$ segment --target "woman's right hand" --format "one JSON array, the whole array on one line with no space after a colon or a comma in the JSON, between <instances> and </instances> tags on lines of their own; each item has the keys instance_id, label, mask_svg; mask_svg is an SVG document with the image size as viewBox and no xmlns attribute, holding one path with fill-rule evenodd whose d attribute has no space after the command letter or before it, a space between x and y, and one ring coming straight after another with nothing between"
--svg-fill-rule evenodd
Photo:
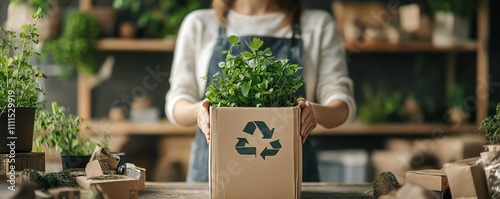
<instances>
[{"instance_id":1,"label":"woman's right hand","mask_svg":"<svg viewBox=\"0 0 500 199\"><path fill-rule=\"evenodd\" d=\"M205 135L208 144L210 140L210 121L209 108L210 104L208 100L206 99L200 102L199 103L199 111L197 121L198 126L202 131Z\"/></svg>"}]
</instances>

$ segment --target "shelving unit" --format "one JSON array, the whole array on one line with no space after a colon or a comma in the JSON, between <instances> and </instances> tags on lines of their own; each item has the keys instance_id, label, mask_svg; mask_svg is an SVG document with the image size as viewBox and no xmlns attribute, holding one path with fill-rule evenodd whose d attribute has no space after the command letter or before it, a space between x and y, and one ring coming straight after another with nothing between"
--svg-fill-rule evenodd
<instances>
[{"instance_id":1,"label":"shelving unit","mask_svg":"<svg viewBox=\"0 0 500 199\"><path fill-rule=\"evenodd\" d=\"M363 136L369 135L390 136L434 136L442 133L451 134L476 133L479 122L487 116L487 109L489 88L488 81L489 77L487 44L488 44L489 23L488 0L479 0L478 15L477 42L468 42L458 45L443 47L435 46L431 43L400 43L396 44L378 43L344 43L347 53L444 53L447 61L445 68L446 73L445 82L448 92L455 81L455 64L459 53L477 53L476 76L476 123L459 126L454 126L447 124L432 123L414 124L400 124L392 123L368 125L370 124L355 123L333 129L327 129L319 126L314 130L314 134L320 136L342 136L346 135ZM156 176L169 176L169 167L174 163L181 163L185 169L189 160L190 144L197 127L181 127L174 125L167 120L163 120L154 122L134 123L127 121L113 122L105 120L92 120L91 116L92 98L91 94L90 77L79 73L77 87L77 96L78 100L77 107L78 115L90 123L95 132L107 131L113 136L112 140L119 150L129 135L162 135L165 139L160 140L159 157ZM106 38L98 41L97 48L102 51L164 52L175 52L175 39L166 40L144 39L122 39ZM92 0L80 0L79 7L83 11L92 9Z\"/></svg>"},{"instance_id":2,"label":"shelving unit","mask_svg":"<svg viewBox=\"0 0 500 199\"><path fill-rule=\"evenodd\" d=\"M346 50L352 52L389 52L393 53L418 52L439 52L448 53L471 52L475 52L477 49L477 42L472 42L462 43L464 44L449 46L436 46L432 43L418 42L407 42L394 44L386 43L345 43L344 45Z\"/></svg>"},{"instance_id":3,"label":"shelving unit","mask_svg":"<svg viewBox=\"0 0 500 199\"><path fill-rule=\"evenodd\" d=\"M175 38L166 39L162 40L158 39L111 39L101 39L97 44L97 49L104 51L138 51L159 52L173 52L175 49Z\"/></svg>"},{"instance_id":4,"label":"shelving unit","mask_svg":"<svg viewBox=\"0 0 500 199\"><path fill-rule=\"evenodd\" d=\"M477 129L476 125L469 125L455 126L444 124L400 124L396 123L392 124L378 124L370 125L359 123L354 123L349 125L338 127L333 129L329 129L319 126L313 131L314 135L393 135L401 135L402 133L406 133L410 135L430 135L442 133L468 133L475 132ZM154 122L148 122L134 123L126 121L115 122L103 120L96 120L91 122L94 131L105 129L114 134L125 135L139 134L144 135L154 135L189 136L194 135L197 129L196 127L180 127L173 124L167 120L163 120Z\"/></svg>"},{"instance_id":5,"label":"shelving unit","mask_svg":"<svg viewBox=\"0 0 500 199\"><path fill-rule=\"evenodd\" d=\"M477 42L468 42L458 45L443 47L435 46L431 43L414 42L393 44L383 43L344 43L347 52L375 53L379 52L400 53L425 52L447 53L448 57L446 69L448 74L446 83L448 88L454 83L454 78L452 74L454 70L454 62L458 53L477 53L476 99L477 111L475 124L471 124L457 128L444 124L383 124L377 125L353 124L343 127L332 129L319 128L315 130L317 134L324 135L359 134L376 134L380 135L397 134L430 134L436 130L441 130L446 133L458 133L473 132L477 130L477 126L482 119L486 117L487 113L488 95L488 55L487 48L489 27L488 12L488 0L480 0L478 6L478 38ZM99 40L97 48L102 51L131 51L154 52L173 52L175 49L175 39L164 40L144 39L138 40L112 39L108 39ZM194 134L195 128L184 128L178 127L166 121L160 121L155 123L135 124L128 122L117 122L110 126L110 131L119 134L127 134L141 132L148 134L189 135ZM91 120L91 89L89 86L89 78L84 75L80 75L78 82L78 113L80 117ZM92 8L91 0L82 0L80 3L80 10L88 10ZM103 122L101 121L94 121L95 125Z\"/></svg>"}]
</instances>

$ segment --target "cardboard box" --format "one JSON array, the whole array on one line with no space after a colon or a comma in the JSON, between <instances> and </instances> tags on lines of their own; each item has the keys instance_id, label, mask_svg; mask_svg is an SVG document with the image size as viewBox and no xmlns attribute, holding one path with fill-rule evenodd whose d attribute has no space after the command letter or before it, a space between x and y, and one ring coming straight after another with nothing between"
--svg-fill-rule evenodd
<instances>
[{"instance_id":1,"label":"cardboard box","mask_svg":"<svg viewBox=\"0 0 500 199\"><path fill-rule=\"evenodd\" d=\"M6 154L0 154L0 176L4 176L10 172L10 167L13 166L15 171L21 171L25 169L31 169L40 171L45 172L45 152L27 152L25 153L15 153L14 155Z\"/></svg>"},{"instance_id":2,"label":"cardboard box","mask_svg":"<svg viewBox=\"0 0 500 199\"><path fill-rule=\"evenodd\" d=\"M107 163L99 160L93 160L86 164L85 171L87 177L92 177L106 175L114 174L116 173L114 169L111 169ZM104 168L107 167L108 167L108 168Z\"/></svg>"},{"instance_id":3,"label":"cardboard box","mask_svg":"<svg viewBox=\"0 0 500 199\"><path fill-rule=\"evenodd\" d=\"M101 147L100 146L96 146L96 147L90 158L90 161L97 160L99 160L105 162L109 165L110 169L115 170L118 166L120 161L120 157L114 154L108 152Z\"/></svg>"},{"instance_id":4,"label":"cardboard box","mask_svg":"<svg viewBox=\"0 0 500 199\"><path fill-rule=\"evenodd\" d=\"M446 164L444 167L448 180L450 188L451 194L454 199L485 199L489 198L486 177L483 164L477 161L480 158L471 158L467 159L458 161L451 163Z\"/></svg>"},{"instance_id":5,"label":"cardboard box","mask_svg":"<svg viewBox=\"0 0 500 199\"><path fill-rule=\"evenodd\" d=\"M299 119L300 111L299 107L287 107L285 108L211 108L211 132L209 166L209 183L211 198L300 198L302 178L302 147L301 138L299 133L300 127Z\"/></svg>"},{"instance_id":6,"label":"cardboard box","mask_svg":"<svg viewBox=\"0 0 500 199\"><path fill-rule=\"evenodd\" d=\"M124 175L106 175L96 178L98 179L89 178L86 176L80 176L76 178L76 182L81 188L89 190L93 186L100 186L103 193L107 199L138 199L138 193L137 180L131 178ZM105 179L107 178L117 178L115 179Z\"/></svg>"},{"instance_id":7,"label":"cardboard box","mask_svg":"<svg viewBox=\"0 0 500 199\"><path fill-rule=\"evenodd\" d=\"M407 171L406 174L405 183L411 183L422 186L428 190L435 191L444 191L449 188L449 186L445 172L442 170L429 169L429 170Z\"/></svg>"},{"instance_id":8,"label":"cardboard box","mask_svg":"<svg viewBox=\"0 0 500 199\"><path fill-rule=\"evenodd\" d=\"M143 191L145 189L146 175L146 169L140 168L142 169L138 169L141 171L141 175L139 179L140 180L137 180L138 191Z\"/></svg>"}]
</instances>

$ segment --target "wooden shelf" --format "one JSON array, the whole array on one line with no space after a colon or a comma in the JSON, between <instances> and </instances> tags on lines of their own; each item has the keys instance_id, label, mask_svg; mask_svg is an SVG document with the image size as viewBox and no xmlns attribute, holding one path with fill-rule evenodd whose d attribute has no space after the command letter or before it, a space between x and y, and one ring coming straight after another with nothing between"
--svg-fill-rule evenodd
<instances>
[{"instance_id":1,"label":"wooden shelf","mask_svg":"<svg viewBox=\"0 0 500 199\"><path fill-rule=\"evenodd\" d=\"M397 44L381 43L360 43L362 42L353 43L345 42L345 50L353 52L475 52L477 49L477 42L471 42L450 46L442 47L433 45L432 43L416 42L401 43ZM161 40L159 39L130 39L108 38L99 40L97 47L99 50L106 51L146 51L173 52L175 49L175 39L173 38Z\"/></svg>"},{"instance_id":2,"label":"wooden shelf","mask_svg":"<svg viewBox=\"0 0 500 199\"><path fill-rule=\"evenodd\" d=\"M478 126L474 125L470 125L454 126L446 124L407 124L403 123L399 124L371 124L373 125L358 123L352 123L352 124L345 126L338 127L333 129L327 129L320 126L315 129L315 135L430 135L442 133L477 133Z\"/></svg>"},{"instance_id":3,"label":"wooden shelf","mask_svg":"<svg viewBox=\"0 0 500 199\"><path fill-rule=\"evenodd\" d=\"M175 40L174 38L159 40L161 39L119 39L109 38L107 39L102 39L98 41L97 45L97 49L104 51L146 51L153 52L151 51L164 52L173 52L175 49Z\"/></svg>"},{"instance_id":4,"label":"wooden shelf","mask_svg":"<svg viewBox=\"0 0 500 199\"><path fill-rule=\"evenodd\" d=\"M468 42L451 46L442 47L440 46L436 46L432 43L418 42L410 42L394 44L384 43L366 43L356 42L354 43L346 42L344 43L346 51L355 52L475 52L477 49L477 42Z\"/></svg>"},{"instance_id":5,"label":"wooden shelf","mask_svg":"<svg viewBox=\"0 0 500 199\"><path fill-rule=\"evenodd\" d=\"M126 134L124 135L133 134L156 135L194 135L197 129L196 127L181 127L173 124L165 120L161 121L145 122L139 122L135 123L128 121L122 121L116 122L104 120L95 120L88 123L92 126L92 130L95 132L102 132L106 131L112 134Z\"/></svg>"},{"instance_id":6,"label":"wooden shelf","mask_svg":"<svg viewBox=\"0 0 500 199\"><path fill-rule=\"evenodd\" d=\"M314 135L431 135L437 133L476 133L478 129L476 125L467 125L456 127L444 124L382 124L370 125L358 123L354 123L352 124L332 129L327 129L323 127L319 126L314 130ZM180 127L173 124L166 120L161 121L134 123L127 121L116 122L106 121L93 121L90 123L93 131L98 132L106 131L112 134L128 135L129 134L158 135L194 135L198 127Z\"/></svg>"}]
</instances>

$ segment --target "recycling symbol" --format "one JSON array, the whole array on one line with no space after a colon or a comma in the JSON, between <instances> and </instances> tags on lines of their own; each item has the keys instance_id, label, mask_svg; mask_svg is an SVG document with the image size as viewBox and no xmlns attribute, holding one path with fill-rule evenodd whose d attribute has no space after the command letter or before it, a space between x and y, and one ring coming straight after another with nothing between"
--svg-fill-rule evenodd
<instances>
[{"instance_id":1,"label":"recycling symbol","mask_svg":"<svg viewBox=\"0 0 500 199\"><path fill-rule=\"evenodd\" d=\"M242 131L252 136L257 128L261 131L263 136L262 139L272 139L273 134L275 129L269 129L265 122L261 121L249 121L246 125ZM250 144L246 138L237 137L237 143L235 146L237 152L241 155L256 155L256 147L246 147L246 144ZM270 141L271 149L265 148L259 155L265 160L267 156L275 156L282 147L278 139L273 141Z\"/></svg>"}]
</instances>

